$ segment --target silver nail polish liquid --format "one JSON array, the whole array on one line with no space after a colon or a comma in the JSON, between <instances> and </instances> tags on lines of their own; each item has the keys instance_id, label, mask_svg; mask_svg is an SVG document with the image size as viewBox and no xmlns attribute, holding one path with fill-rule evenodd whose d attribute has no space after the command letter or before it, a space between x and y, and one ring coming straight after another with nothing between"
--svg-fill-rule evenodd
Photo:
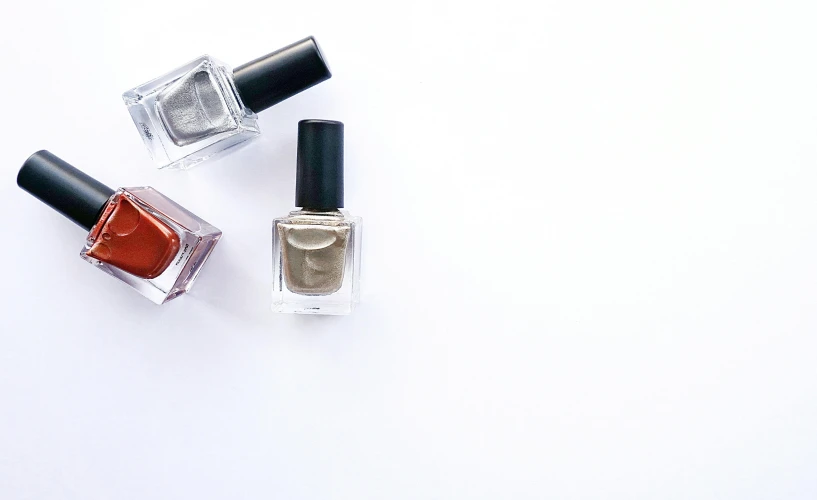
<instances>
[{"instance_id":1,"label":"silver nail polish liquid","mask_svg":"<svg viewBox=\"0 0 817 500\"><path fill-rule=\"evenodd\" d=\"M205 55L169 73L124 93L123 99L140 134L151 156L159 168L188 168L259 135L257 113L331 77L330 72L315 38L309 37L305 39L232 70L229 66L212 57Z\"/></svg>"},{"instance_id":2,"label":"silver nail polish liquid","mask_svg":"<svg viewBox=\"0 0 817 500\"><path fill-rule=\"evenodd\" d=\"M299 123L296 198L296 204L305 208L290 213L287 217L278 218L273 221L273 261L274 276L272 309L277 312L308 314L349 314L359 300L360 276L361 219L339 208L343 206L343 123L321 120L304 120Z\"/></svg>"}]
</instances>

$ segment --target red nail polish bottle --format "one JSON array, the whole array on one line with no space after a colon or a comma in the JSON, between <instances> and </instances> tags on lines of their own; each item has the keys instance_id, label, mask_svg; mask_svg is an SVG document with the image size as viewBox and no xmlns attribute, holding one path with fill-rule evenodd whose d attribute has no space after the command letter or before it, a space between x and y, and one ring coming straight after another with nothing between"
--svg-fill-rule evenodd
<instances>
[{"instance_id":1,"label":"red nail polish bottle","mask_svg":"<svg viewBox=\"0 0 817 500\"><path fill-rule=\"evenodd\" d=\"M221 236L222 232L150 187L121 188L115 191L89 176L47 151L39 151L26 160L18 175L17 182L19 186L90 232L81 253L82 258L129 285L158 305L189 291L201 268Z\"/></svg>"}]
</instances>

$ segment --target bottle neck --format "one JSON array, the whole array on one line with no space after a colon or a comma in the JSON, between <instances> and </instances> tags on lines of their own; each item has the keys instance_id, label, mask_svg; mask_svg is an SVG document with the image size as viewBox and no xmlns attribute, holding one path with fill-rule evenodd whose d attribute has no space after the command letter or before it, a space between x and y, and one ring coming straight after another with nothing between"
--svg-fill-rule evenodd
<instances>
[{"instance_id":1,"label":"bottle neck","mask_svg":"<svg viewBox=\"0 0 817 500\"><path fill-rule=\"evenodd\" d=\"M306 212L325 213L340 212L340 208L318 208L302 207L298 210Z\"/></svg>"},{"instance_id":2,"label":"bottle neck","mask_svg":"<svg viewBox=\"0 0 817 500\"><path fill-rule=\"evenodd\" d=\"M344 215L341 209L336 208L332 209L315 209L313 208L303 207L290 213L293 215L305 215L329 217L343 217Z\"/></svg>"}]
</instances>

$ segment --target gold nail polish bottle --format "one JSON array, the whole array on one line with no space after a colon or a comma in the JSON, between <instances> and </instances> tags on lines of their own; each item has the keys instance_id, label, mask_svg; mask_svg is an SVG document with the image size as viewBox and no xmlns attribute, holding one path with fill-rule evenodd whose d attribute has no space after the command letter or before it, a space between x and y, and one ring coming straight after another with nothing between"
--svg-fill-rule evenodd
<instances>
[{"instance_id":1,"label":"gold nail polish bottle","mask_svg":"<svg viewBox=\"0 0 817 500\"><path fill-rule=\"evenodd\" d=\"M343 210L343 126L341 122L322 120L304 120L298 123L298 148L296 190L296 205L303 208L292 212L286 217L275 219L273 223L273 260L274 276L272 309L277 312L308 314L349 314L359 299L361 219Z\"/></svg>"}]
</instances>

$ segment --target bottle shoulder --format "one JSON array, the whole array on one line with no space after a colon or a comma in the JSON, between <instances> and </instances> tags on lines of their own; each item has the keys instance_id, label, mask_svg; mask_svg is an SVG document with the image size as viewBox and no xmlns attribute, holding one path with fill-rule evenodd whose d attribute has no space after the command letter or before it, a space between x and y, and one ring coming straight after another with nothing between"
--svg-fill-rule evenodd
<instances>
[{"instance_id":1,"label":"bottle shoulder","mask_svg":"<svg viewBox=\"0 0 817 500\"><path fill-rule=\"evenodd\" d=\"M118 194L127 193L125 192L135 195L146 192L158 192L153 187L149 186L132 186L130 187L120 187L117 191Z\"/></svg>"},{"instance_id":2,"label":"bottle shoulder","mask_svg":"<svg viewBox=\"0 0 817 500\"><path fill-rule=\"evenodd\" d=\"M304 224L327 225L359 225L362 221L362 217L354 216L347 210L324 211L296 210L283 217L275 218L273 222L275 225L282 224Z\"/></svg>"},{"instance_id":3,"label":"bottle shoulder","mask_svg":"<svg viewBox=\"0 0 817 500\"><path fill-rule=\"evenodd\" d=\"M226 68L232 70L231 66L223 61L209 54L204 54L196 58L179 67L171 73L182 73L180 74L188 73L195 70L211 70L217 68Z\"/></svg>"}]
</instances>

